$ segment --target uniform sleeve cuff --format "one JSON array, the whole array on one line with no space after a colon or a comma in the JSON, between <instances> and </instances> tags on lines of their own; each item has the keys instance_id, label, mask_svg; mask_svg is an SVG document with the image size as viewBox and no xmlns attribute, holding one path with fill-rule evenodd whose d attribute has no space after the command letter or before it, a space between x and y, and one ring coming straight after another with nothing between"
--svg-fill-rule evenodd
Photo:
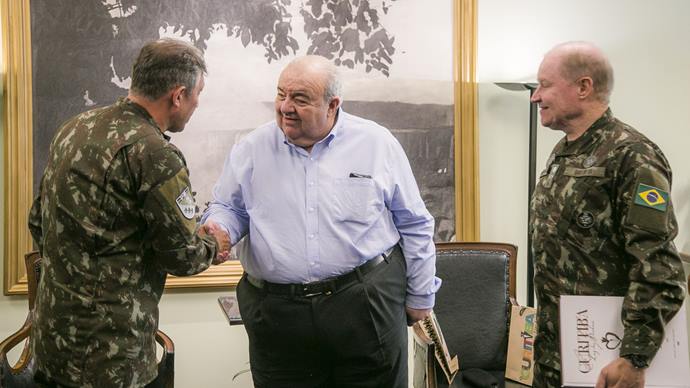
<instances>
[{"instance_id":1,"label":"uniform sleeve cuff","mask_svg":"<svg viewBox=\"0 0 690 388\"><path fill-rule=\"evenodd\" d=\"M633 355L638 355L644 357L650 363L658 351L658 346L650 343L646 344L642 343L639 343L639 341L629 341L625 337L621 346L620 352L620 356Z\"/></svg>"}]
</instances>

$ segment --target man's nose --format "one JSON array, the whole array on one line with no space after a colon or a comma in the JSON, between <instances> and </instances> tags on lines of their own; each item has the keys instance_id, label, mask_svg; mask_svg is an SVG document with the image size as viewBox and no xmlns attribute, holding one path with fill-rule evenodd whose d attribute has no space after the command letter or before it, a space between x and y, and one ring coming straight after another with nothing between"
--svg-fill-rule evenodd
<instances>
[{"instance_id":1,"label":"man's nose","mask_svg":"<svg viewBox=\"0 0 690 388\"><path fill-rule=\"evenodd\" d=\"M280 107L280 109L281 113L290 113L294 112L294 105L290 98L286 98L281 102Z\"/></svg>"},{"instance_id":2,"label":"man's nose","mask_svg":"<svg viewBox=\"0 0 690 388\"><path fill-rule=\"evenodd\" d=\"M532 103L536 103L540 102L541 99L540 94L540 90L538 86L535 91L530 98L530 102Z\"/></svg>"}]
</instances>

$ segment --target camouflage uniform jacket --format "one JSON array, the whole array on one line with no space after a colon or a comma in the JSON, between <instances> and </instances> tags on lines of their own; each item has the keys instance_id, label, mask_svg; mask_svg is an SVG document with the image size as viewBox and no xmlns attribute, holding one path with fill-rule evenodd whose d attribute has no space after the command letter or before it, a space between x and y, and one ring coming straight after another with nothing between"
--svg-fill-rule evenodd
<instances>
[{"instance_id":1,"label":"camouflage uniform jacket","mask_svg":"<svg viewBox=\"0 0 690 388\"><path fill-rule=\"evenodd\" d=\"M664 333L664 325L681 307L685 293L684 269L673 241L678 231L670 196L671 170L665 157L657 146L639 132L613 117L608 109L580 138L569 142L565 138L556 145L540 178L532 198L530 227L535 271L534 283L538 302L538 332L535 344L535 361L560 371L558 307L560 295L612 295L625 297L622 312L624 331L620 355L637 354L652 359L660 346Z\"/></svg>"},{"instance_id":2,"label":"camouflage uniform jacket","mask_svg":"<svg viewBox=\"0 0 690 388\"><path fill-rule=\"evenodd\" d=\"M60 385L87 387L133 387L146 385L157 376L154 335L158 325L158 305L168 273L180 276L195 274L207 269L216 252L216 242L212 236L198 237L196 233L195 206L185 161L180 151L168 142L145 109L129 100L121 99L115 104L83 113L67 121L58 131L50 146L48 163L29 217L29 227L42 255L43 272L38 288L32 336L32 346L39 370Z\"/></svg>"}]
</instances>

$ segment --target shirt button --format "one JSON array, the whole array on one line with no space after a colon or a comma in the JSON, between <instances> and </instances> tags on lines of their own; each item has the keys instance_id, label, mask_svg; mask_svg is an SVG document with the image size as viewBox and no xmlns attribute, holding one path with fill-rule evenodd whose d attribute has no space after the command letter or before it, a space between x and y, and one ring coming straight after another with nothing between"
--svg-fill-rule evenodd
<instances>
[{"instance_id":1,"label":"shirt button","mask_svg":"<svg viewBox=\"0 0 690 388\"><path fill-rule=\"evenodd\" d=\"M315 208L312 207L308 208L309 213L310 212L313 212L315 210L313 209Z\"/></svg>"},{"instance_id":2,"label":"shirt button","mask_svg":"<svg viewBox=\"0 0 690 388\"><path fill-rule=\"evenodd\" d=\"M311 239L313 239L315 236L315 234L310 234L309 237Z\"/></svg>"},{"instance_id":3,"label":"shirt button","mask_svg":"<svg viewBox=\"0 0 690 388\"><path fill-rule=\"evenodd\" d=\"M310 181L309 184L309 186L314 186L314 182L312 181Z\"/></svg>"}]
</instances>

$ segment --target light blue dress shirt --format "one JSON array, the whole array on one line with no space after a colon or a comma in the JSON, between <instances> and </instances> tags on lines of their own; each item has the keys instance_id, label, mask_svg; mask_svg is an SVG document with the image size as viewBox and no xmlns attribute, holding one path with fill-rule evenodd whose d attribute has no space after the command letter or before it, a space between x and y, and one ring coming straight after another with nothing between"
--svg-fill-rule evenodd
<instances>
[{"instance_id":1,"label":"light blue dress shirt","mask_svg":"<svg viewBox=\"0 0 690 388\"><path fill-rule=\"evenodd\" d=\"M400 242L407 265L408 282L406 303L408 307L422 309L433 307L435 294L442 281L435 276L435 247L433 241L434 220L422 200L407 158L397 139L385 128L373 122L346 113L340 109L336 123L329 135L313 146L310 153L289 142L275 121L259 127L234 146L226 160L222 174L213 190L213 199L203 215L201 223L212 220L227 230L234 245L248 233L250 254L239 255L244 270L255 277L276 283L306 283L325 279L348 272Z\"/></svg>"}]
</instances>

